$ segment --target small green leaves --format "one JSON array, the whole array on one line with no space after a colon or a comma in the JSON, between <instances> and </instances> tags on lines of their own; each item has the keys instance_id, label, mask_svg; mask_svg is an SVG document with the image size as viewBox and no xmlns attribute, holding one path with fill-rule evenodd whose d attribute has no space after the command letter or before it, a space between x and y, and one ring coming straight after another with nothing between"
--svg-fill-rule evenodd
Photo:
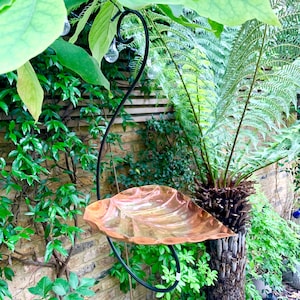
<instances>
[{"instance_id":1,"label":"small green leaves","mask_svg":"<svg viewBox=\"0 0 300 300\"><path fill-rule=\"evenodd\" d=\"M67 250L63 247L62 242L59 240L54 240L52 241L51 241L47 244L44 258L45 262L49 262L50 259L54 250L60 253L61 255L65 256L69 255L68 254Z\"/></svg>"},{"instance_id":2,"label":"small green leaves","mask_svg":"<svg viewBox=\"0 0 300 300\"><path fill-rule=\"evenodd\" d=\"M41 278L35 287L31 287L27 289L32 293L32 294L40 296L45 298L50 291L51 291L52 286L52 282L49 277L45 276Z\"/></svg>"},{"instance_id":3,"label":"small green leaves","mask_svg":"<svg viewBox=\"0 0 300 300\"><path fill-rule=\"evenodd\" d=\"M13 216L13 213L12 215L11 211L4 207L1 207L0 210L0 218L3 219L7 218L9 216Z\"/></svg>"},{"instance_id":4,"label":"small green leaves","mask_svg":"<svg viewBox=\"0 0 300 300\"><path fill-rule=\"evenodd\" d=\"M4 267L3 269L4 277L8 280L12 281L12 280L15 275L12 269L8 267Z\"/></svg>"},{"instance_id":5,"label":"small green leaves","mask_svg":"<svg viewBox=\"0 0 300 300\"><path fill-rule=\"evenodd\" d=\"M63 296L67 294L70 288L69 285L68 281L62 278L57 278L54 283L52 289L58 296Z\"/></svg>"},{"instance_id":6,"label":"small green leaves","mask_svg":"<svg viewBox=\"0 0 300 300\"><path fill-rule=\"evenodd\" d=\"M107 89L109 89L109 83L102 73L96 60L92 57L82 48L65 41L62 39L57 39L50 47L56 52L58 59L62 65L72 70L81 76L83 80L91 84L99 85L103 86Z\"/></svg>"},{"instance_id":7,"label":"small green leaves","mask_svg":"<svg viewBox=\"0 0 300 300\"><path fill-rule=\"evenodd\" d=\"M116 27L117 23L116 20L112 21L112 19L118 11L115 5L109 1L104 3L94 21L89 35L89 43L91 51L93 56L97 61L100 64L104 55L105 55L109 48L114 36L116 33Z\"/></svg>"},{"instance_id":8,"label":"small green leaves","mask_svg":"<svg viewBox=\"0 0 300 300\"><path fill-rule=\"evenodd\" d=\"M0 280L0 299L5 299L5 297L7 297L11 299L12 299L12 296L8 288L8 285L6 281L2 280Z\"/></svg>"},{"instance_id":9,"label":"small green leaves","mask_svg":"<svg viewBox=\"0 0 300 300\"><path fill-rule=\"evenodd\" d=\"M92 296L95 294L90 288L95 284L95 280L91 278L82 278L80 281L76 274L71 272L69 281L63 278L58 278L53 281L51 281L49 277L44 277L39 281L35 287L31 287L28 289L32 294L40 296L43 299L57 299L55 298L49 298L53 291L57 296L64 297L62 298L66 300L83 300L87 297Z\"/></svg>"},{"instance_id":10,"label":"small green leaves","mask_svg":"<svg viewBox=\"0 0 300 300\"><path fill-rule=\"evenodd\" d=\"M172 4L183 5L183 6L194 10L200 15L211 19L222 24L231 26L240 25L248 20L256 18L258 20L271 25L279 26L280 24L278 19L272 10L270 5L269 0L226 0L222 1L218 0L180 0L176 1L172 0L158 0L154 1L146 0L135 0L134 2L129 0L120 0L119 2L124 6L136 9L149 5L158 4Z\"/></svg>"},{"instance_id":11,"label":"small green leaves","mask_svg":"<svg viewBox=\"0 0 300 300\"><path fill-rule=\"evenodd\" d=\"M40 53L60 35L63 30L66 11L63 0L29 0L25 1L16 1L9 7L0 11L0 58L0 74L9 72L18 68L30 59Z\"/></svg>"},{"instance_id":12,"label":"small green leaves","mask_svg":"<svg viewBox=\"0 0 300 300\"><path fill-rule=\"evenodd\" d=\"M27 62L17 70L18 76L17 86L17 90L22 100L35 120L37 122L39 117L41 110L44 94L35 72L33 68L29 62Z\"/></svg>"}]
</instances>

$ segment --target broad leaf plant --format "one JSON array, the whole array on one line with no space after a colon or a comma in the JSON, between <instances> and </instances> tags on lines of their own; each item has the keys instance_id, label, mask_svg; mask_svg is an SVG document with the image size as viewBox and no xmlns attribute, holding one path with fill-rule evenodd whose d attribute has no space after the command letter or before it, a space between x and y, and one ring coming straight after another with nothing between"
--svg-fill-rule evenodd
<instances>
[{"instance_id":1,"label":"broad leaf plant","mask_svg":"<svg viewBox=\"0 0 300 300\"><path fill-rule=\"evenodd\" d=\"M2 29L0 35L0 75L18 69L18 79L28 84L20 84L19 95L37 122L39 117L44 96L36 76L30 64L29 60L49 47L55 51L59 59L60 63L78 73L88 83L102 85L109 90L109 85L101 70L101 62L115 34L116 20L111 21L118 10L122 10L126 7L137 9L157 3L165 5L176 5L173 11L178 11L178 6L183 6L194 10L201 15L211 19L214 29L220 23L228 25L237 25L254 18L272 25L280 25L278 20L270 6L269 0L250 0L244 1L240 0L214 1L207 0L163 1L130 1L124 0L114 3L109 1L65 0L30 0L26 1L0 0L0 25ZM67 14L84 4L89 8L81 14L74 36L69 39L65 38L65 43L61 40L56 41L62 33ZM92 55L75 45L76 38L89 20L89 16L96 12L96 16L92 23L89 36L89 45ZM181 17L175 13L175 19L180 21ZM165 12L171 10L165 9Z\"/></svg>"}]
</instances>

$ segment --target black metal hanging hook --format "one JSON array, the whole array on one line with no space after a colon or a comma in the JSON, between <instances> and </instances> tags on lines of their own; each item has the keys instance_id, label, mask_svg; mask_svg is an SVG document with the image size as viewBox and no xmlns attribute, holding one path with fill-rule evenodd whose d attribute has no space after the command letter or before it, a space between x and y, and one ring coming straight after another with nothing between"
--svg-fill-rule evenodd
<instances>
[{"instance_id":1,"label":"black metal hanging hook","mask_svg":"<svg viewBox=\"0 0 300 300\"><path fill-rule=\"evenodd\" d=\"M138 11L132 10L124 10L121 14L118 20L117 27L117 41L127 44L134 40L131 38L124 40L120 34L121 28L121 24L124 17L131 13L137 16L141 21L143 26L145 37L145 47L144 54L141 66L135 78L118 106L111 119L102 138L98 155L97 165L96 172L96 185L97 199L99 200L101 199L100 192L100 164L102 155L108 134L116 118L124 104L135 87L139 80L144 70L146 65L149 52L149 34L146 22L143 16Z\"/></svg>"},{"instance_id":2,"label":"black metal hanging hook","mask_svg":"<svg viewBox=\"0 0 300 300\"><path fill-rule=\"evenodd\" d=\"M101 159L107 137L112 126L122 107L135 87L139 80L146 66L148 56L149 52L149 33L146 22L144 18L140 12L133 10L127 9L120 14L119 12L116 16L120 15L117 25L117 41L124 44L128 44L132 42L133 38L124 39L121 34L121 24L124 18L125 17L130 14L133 14L139 18L142 23L145 37L145 45L144 54L141 65L140 69L137 74L131 85L118 106L111 119L102 138L99 151L98 156L96 171L96 187L97 199L101 201L100 184L100 175ZM159 288L150 285L146 282L141 279L132 271L119 254L119 252L114 245L110 237L107 236L108 241L114 253L119 261L129 274L138 282L145 287L155 292L161 292L166 293L172 291L178 285L180 278L180 265L178 257L174 248L171 244L168 246L175 261L176 265L176 278L174 282L170 287L164 288Z\"/></svg>"}]
</instances>

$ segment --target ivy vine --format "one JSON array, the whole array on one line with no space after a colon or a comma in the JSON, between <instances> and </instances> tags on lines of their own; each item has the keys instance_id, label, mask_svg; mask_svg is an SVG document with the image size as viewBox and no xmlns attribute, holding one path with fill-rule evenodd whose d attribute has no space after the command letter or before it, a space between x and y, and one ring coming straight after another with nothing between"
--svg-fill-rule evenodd
<instances>
[{"instance_id":1,"label":"ivy vine","mask_svg":"<svg viewBox=\"0 0 300 300\"><path fill-rule=\"evenodd\" d=\"M78 225L78 218L82 213L83 209L90 201L92 191L84 193L80 187L80 172L89 176L93 179L98 151L95 139L99 137L105 128L105 118L104 109L111 110L118 101L118 96L112 103L110 93L97 86L84 83L74 74L63 67L52 52L48 51L34 59L32 63L47 95L39 121L35 122L29 112L25 109L16 89L16 74L13 72L0 76L0 107L1 113L0 130L3 134L3 145L0 160L0 182L3 192L0 197L0 300L6 297L13 298L6 281L14 279L13 261L17 261L29 265L51 268L56 275L53 281L46 277L42 278L35 287L29 288L30 292L42 299L84 299L94 293L90 289L95 283L95 279L77 278L76 274L70 272L68 265L78 238L83 231ZM34 250L24 254L18 247L18 242L24 238L30 243L34 236L40 237L44 244L44 256L42 260L37 258L38 254ZM87 129L86 133L76 130L79 125ZM109 164L103 163L102 170ZM114 141L116 137L109 140Z\"/></svg>"}]
</instances>

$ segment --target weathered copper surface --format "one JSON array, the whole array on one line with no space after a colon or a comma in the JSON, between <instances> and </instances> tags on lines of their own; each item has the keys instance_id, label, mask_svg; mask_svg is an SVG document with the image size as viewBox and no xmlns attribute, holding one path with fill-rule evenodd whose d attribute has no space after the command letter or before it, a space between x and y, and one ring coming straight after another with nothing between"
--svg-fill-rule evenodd
<instances>
[{"instance_id":1,"label":"weathered copper surface","mask_svg":"<svg viewBox=\"0 0 300 300\"><path fill-rule=\"evenodd\" d=\"M119 240L139 244L165 244L169 245L187 242L198 242L210 239L216 239L235 235L234 233L210 214L192 202L190 198L174 189L169 187L154 185L147 185L149 186L136 187L126 190L110 198L98 201L91 204L86 208L84 215L84 219L93 227L98 229L110 237Z\"/></svg>"}]
</instances>

